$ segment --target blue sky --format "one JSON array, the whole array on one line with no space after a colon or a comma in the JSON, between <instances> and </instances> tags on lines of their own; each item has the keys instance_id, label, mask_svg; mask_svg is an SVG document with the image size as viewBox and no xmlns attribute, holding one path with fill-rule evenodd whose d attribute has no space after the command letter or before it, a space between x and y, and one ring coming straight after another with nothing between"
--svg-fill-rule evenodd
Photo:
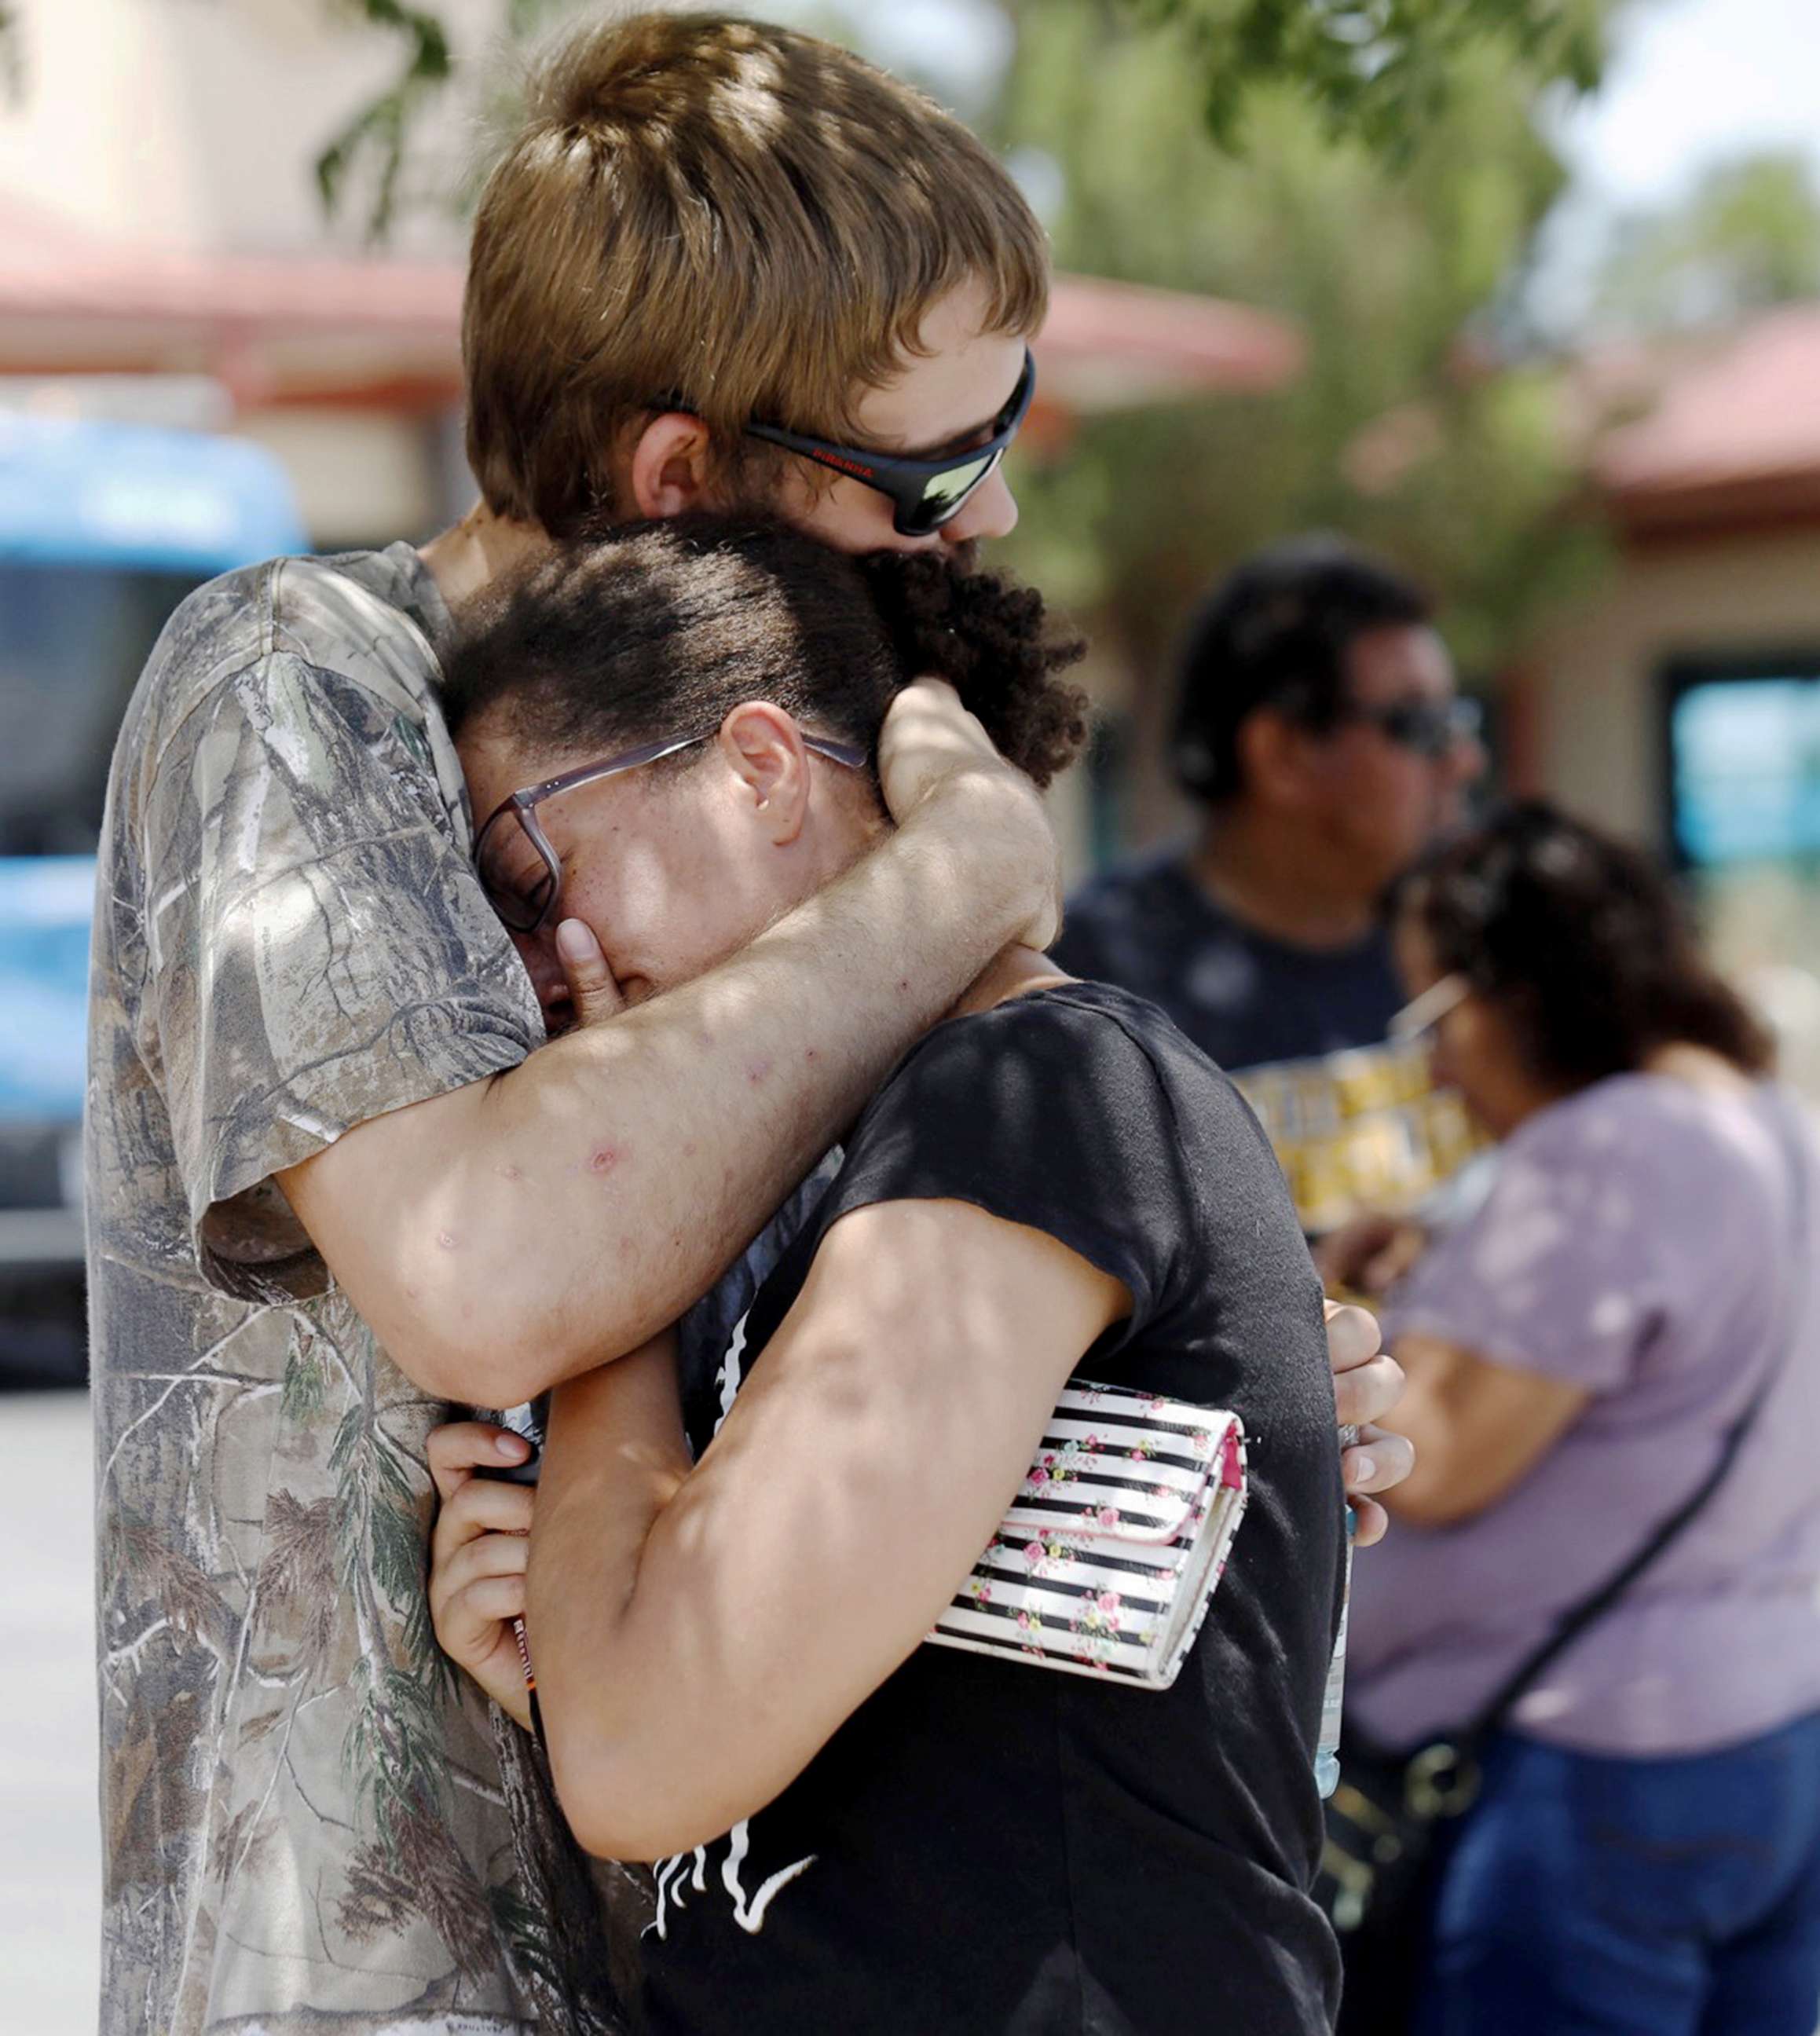
<instances>
[{"instance_id":1,"label":"blue sky","mask_svg":"<svg viewBox=\"0 0 1820 2036\"><path fill-rule=\"evenodd\" d=\"M1727 156L1772 145L1803 149L1820 170L1820 0L1633 0L1619 21L1616 53L1600 92L1569 115L1562 134L1571 160L1591 192L1609 202L1632 205L1673 197L1704 167Z\"/></svg>"},{"instance_id":2,"label":"blue sky","mask_svg":"<svg viewBox=\"0 0 1820 2036\"><path fill-rule=\"evenodd\" d=\"M1529 302L1545 325L1562 333L1573 327L1582 307L1584 278L1596 262L1611 221L1622 213L1671 204L1716 162L1769 149L1796 149L1808 156L1820 183L1820 0L1633 0L1618 21L1615 51L1600 91L1562 115L1557 135L1574 175L1570 190L1550 223Z\"/></svg>"}]
</instances>

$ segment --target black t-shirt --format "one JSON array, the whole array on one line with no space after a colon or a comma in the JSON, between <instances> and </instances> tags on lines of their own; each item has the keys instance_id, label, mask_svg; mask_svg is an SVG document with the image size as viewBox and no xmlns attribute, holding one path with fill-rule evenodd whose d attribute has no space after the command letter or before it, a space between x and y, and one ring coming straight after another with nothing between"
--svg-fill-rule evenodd
<instances>
[{"instance_id":1,"label":"black t-shirt","mask_svg":"<svg viewBox=\"0 0 1820 2036\"><path fill-rule=\"evenodd\" d=\"M1058 966L1080 977L1117 984L1157 1004L1196 1046L1223 1069L1236 1071L1382 1043L1391 1018L1407 1000L1396 974L1387 933L1376 930L1359 942L1336 950L1307 948L1273 940L1220 910L1174 855L1108 873L1087 884L1068 903L1063 935L1053 951Z\"/></svg>"},{"instance_id":2,"label":"black t-shirt","mask_svg":"<svg viewBox=\"0 0 1820 2036\"><path fill-rule=\"evenodd\" d=\"M660 1917L644 1940L646 2022L659 2032L933 2036L1121 2035L1221 2027L1245 2036L1312 2036L1328 2028L1339 1984L1335 1942L1308 1893L1322 1829L1311 1763L1336 1617L1343 1506L1320 1291L1280 1174L1254 1122L1227 1082L1156 1010L1116 990L1084 983L1035 992L939 1027L906 1058L857 1124L835 1182L733 1335L721 1381L687 1395L690 1438L699 1452L798 1295L823 1235L846 1211L888 1200L954 1197L1049 1234L1128 1286L1136 1306L1081 1362L1083 1375L1239 1412L1249 1435L1252 1499L1209 1618L1172 1690L1153 1692L929 1646L921 1648L847 1721L780 1797L724 1838L659 1868ZM940 1466L931 1465L930 1504L940 1504Z\"/></svg>"}]
</instances>

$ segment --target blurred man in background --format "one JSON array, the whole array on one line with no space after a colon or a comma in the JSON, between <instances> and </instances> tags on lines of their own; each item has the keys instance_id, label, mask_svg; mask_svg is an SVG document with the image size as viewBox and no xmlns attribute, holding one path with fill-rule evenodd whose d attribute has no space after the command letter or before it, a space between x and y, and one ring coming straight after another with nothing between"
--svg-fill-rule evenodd
<instances>
[{"instance_id":1,"label":"blurred man in background","mask_svg":"<svg viewBox=\"0 0 1820 2036\"><path fill-rule=\"evenodd\" d=\"M1173 761L1204 816L1191 845L1093 881L1072 903L1057 958L1069 971L1118 984L1159 1003L1193 1041L1235 1076L1273 1137L1309 1228L1328 1228L1366 1201L1407 1200L1453 1171L1468 1139L1453 1103L1432 1104L1421 1058L1386 1046L1388 1024L1403 1002L1381 910L1387 889L1437 837L1460 822L1467 790L1485 768L1475 704L1457 696L1454 669L1424 590L1386 565L1331 537L1289 540L1251 557L1214 590L1192 625L1183 655Z\"/></svg>"}]
</instances>

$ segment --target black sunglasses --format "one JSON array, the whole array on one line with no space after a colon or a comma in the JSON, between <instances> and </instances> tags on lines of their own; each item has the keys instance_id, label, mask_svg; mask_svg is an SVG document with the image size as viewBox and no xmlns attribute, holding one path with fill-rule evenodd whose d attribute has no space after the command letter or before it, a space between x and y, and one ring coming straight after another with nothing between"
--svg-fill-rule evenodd
<instances>
[{"instance_id":1,"label":"black sunglasses","mask_svg":"<svg viewBox=\"0 0 1820 2036\"><path fill-rule=\"evenodd\" d=\"M998 466L1028 413L1034 389L1034 360L1027 348L1020 378L982 443L939 459L919 459L841 446L820 439L755 421L746 425L746 435L793 452L885 494L895 504L894 528L902 537L926 537L951 519Z\"/></svg>"},{"instance_id":2,"label":"black sunglasses","mask_svg":"<svg viewBox=\"0 0 1820 2036\"><path fill-rule=\"evenodd\" d=\"M1372 726L1393 744L1434 761L1447 756L1457 745L1479 739L1484 722L1481 702L1471 698L1456 698L1450 700L1409 699L1371 707L1348 704L1341 707L1336 718L1339 722L1364 722Z\"/></svg>"}]
</instances>

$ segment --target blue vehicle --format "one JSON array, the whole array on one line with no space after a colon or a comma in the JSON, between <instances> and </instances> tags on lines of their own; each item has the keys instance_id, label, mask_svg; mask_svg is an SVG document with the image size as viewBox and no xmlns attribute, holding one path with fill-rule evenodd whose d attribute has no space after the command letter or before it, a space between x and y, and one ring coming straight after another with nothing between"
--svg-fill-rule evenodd
<instances>
[{"instance_id":1,"label":"blue vehicle","mask_svg":"<svg viewBox=\"0 0 1820 2036\"><path fill-rule=\"evenodd\" d=\"M224 570L307 545L288 476L262 447L206 433L0 411L0 1381L80 1379L86 1371L82 1330L80 1133L85 1073L88 965L96 848L114 738L134 681L165 618L190 589Z\"/></svg>"}]
</instances>

